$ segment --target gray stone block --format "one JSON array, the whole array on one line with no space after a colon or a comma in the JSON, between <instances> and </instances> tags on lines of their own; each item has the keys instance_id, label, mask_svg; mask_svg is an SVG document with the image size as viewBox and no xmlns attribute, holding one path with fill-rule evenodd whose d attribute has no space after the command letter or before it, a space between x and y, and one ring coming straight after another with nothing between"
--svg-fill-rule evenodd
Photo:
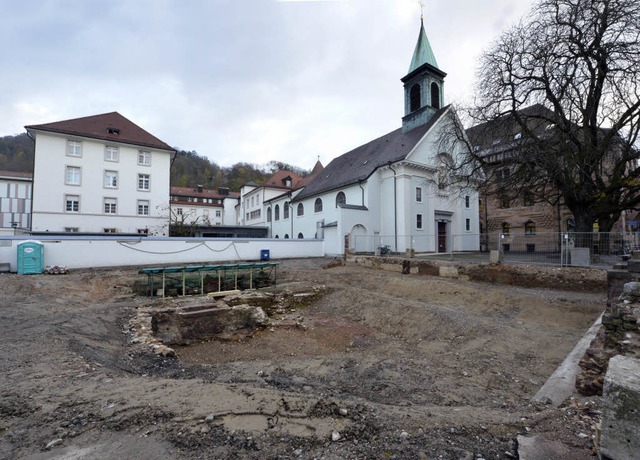
<instances>
[{"instance_id":1,"label":"gray stone block","mask_svg":"<svg viewBox=\"0 0 640 460\"><path fill-rule=\"evenodd\" d=\"M590 266L590 252L589 248L572 248L570 250L571 266Z\"/></svg>"},{"instance_id":2,"label":"gray stone block","mask_svg":"<svg viewBox=\"0 0 640 460\"><path fill-rule=\"evenodd\" d=\"M608 369L604 383L603 396L602 429L600 441L600 455L602 459L619 460L637 458L640 452L640 360L619 355L612 358L609 362Z\"/></svg>"}]
</instances>

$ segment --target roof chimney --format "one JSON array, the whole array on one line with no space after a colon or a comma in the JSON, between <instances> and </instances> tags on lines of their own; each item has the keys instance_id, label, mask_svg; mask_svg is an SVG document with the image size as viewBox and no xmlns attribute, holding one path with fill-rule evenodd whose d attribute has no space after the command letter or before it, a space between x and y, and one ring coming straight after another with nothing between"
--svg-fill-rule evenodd
<instances>
[{"instance_id":1,"label":"roof chimney","mask_svg":"<svg viewBox=\"0 0 640 460\"><path fill-rule=\"evenodd\" d=\"M197 185L197 191L200 193L204 192L203 191L203 185Z\"/></svg>"}]
</instances>

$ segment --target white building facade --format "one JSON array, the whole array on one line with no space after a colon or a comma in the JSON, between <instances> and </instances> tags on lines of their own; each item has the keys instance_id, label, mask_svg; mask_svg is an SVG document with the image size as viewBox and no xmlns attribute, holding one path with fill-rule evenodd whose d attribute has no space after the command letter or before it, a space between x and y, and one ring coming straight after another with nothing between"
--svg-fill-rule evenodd
<instances>
[{"instance_id":1,"label":"white building facade","mask_svg":"<svg viewBox=\"0 0 640 460\"><path fill-rule=\"evenodd\" d=\"M40 125L26 126L27 131L35 142L34 174L32 218L31 232L110 233L133 233L166 236L168 232L169 214L167 207L170 194L170 163L175 150L116 112Z\"/></svg>"},{"instance_id":2,"label":"white building facade","mask_svg":"<svg viewBox=\"0 0 640 460\"><path fill-rule=\"evenodd\" d=\"M171 187L170 210L172 223L178 222L191 225L208 226L236 225L236 206L239 200L239 193L231 192L226 188L208 189L199 186L195 187Z\"/></svg>"}]
</instances>

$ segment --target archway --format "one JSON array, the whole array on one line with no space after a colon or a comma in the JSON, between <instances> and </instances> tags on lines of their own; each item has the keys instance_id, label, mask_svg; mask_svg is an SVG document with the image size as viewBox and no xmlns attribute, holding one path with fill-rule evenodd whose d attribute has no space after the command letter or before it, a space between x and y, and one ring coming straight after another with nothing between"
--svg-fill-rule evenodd
<instances>
[{"instance_id":1,"label":"archway","mask_svg":"<svg viewBox=\"0 0 640 460\"><path fill-rule=\"evenodd\" d=\"M370 238L367 238L367 229L362 225L358 224L351 228L349 245L352 252L356 253L371 252L373 251L371 240Z\"/></svg>"}]
</instances>

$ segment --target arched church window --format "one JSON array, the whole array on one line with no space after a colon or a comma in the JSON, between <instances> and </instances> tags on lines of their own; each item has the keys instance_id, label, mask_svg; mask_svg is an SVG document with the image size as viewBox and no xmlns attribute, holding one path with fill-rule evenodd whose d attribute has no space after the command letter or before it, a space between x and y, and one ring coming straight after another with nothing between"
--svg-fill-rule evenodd
<instances>
[{"instance_id":1,"label":"arched church window","mask_svg":"<svg viewBox=\"0 0 640 460\"><path fill-rule=\"evenodd\" d=\"M304 207L302 203L299 203L297 207L297 215L299 216L303 216L304 214Z\"/></svg>"},{"instance_id":2,"label":"arched church window","mask_svg":"<svg viewBox=\"0 0 640 460\"><path fill-rule=\"evenodd\" d=\"M267 222L271 222L272 220L272 210L270 206L268 209L267 207Z\"/></svg>"},{"instance_id":3,"label":"arched church window","mask_svg":"<svg viewBox=\"0 0 640 460\"><path fill-rule=\"evenodd\" d=\"M411 87L410 92L410 111L412 112L419 109L421 105L420 84L415 84Z\"/></svg>"},{"instance_id":4,"label":"arched church window","mask_svg":"<svg viewBox=\"0 0 640 460\"><path fill-rule=\"evenodd\" d=\"M279 205L276 204L274 210L274 217L275 221L278 221L280 218L280 210Z\"/></svg>"},{"instance_id":5,"label":"arched church window","mask_svg":"<svg viewBox=\"0 0 640 460\"><path fill-rule=\"evenodd\" d=\"M318 197L315 201L314 206L314 212L318 213L323 211L323 204L321 199L319 198Z\"/></svg>"},{"instance_id":6,"label":"arched church window","mask_svg":"<svg viewBox=\"0 0 640 460\"><path fill-rule=\"evenodd\" d=\"M288 219L289 217L289 202L287 201L286 200L283 206L283 219Z\"/></svg>"},{"instance_id":7,"label":"arched church window","mask_svg":"<svg viewBox=\"0 0 640 460\"><path fill-rule=\"evenodd\" d=\"M440 107L440 89L437 83L433 82L431 85L431 104L433 108L439 109Z\"/></svg>"},{"instance_id":8,"label":"arched church window","mask_svg":"<svg viewBox=\"0 0 640 460\"><path fill-rule=\"evenodd\" d=\"M339 192L336 197L336 207L346 204L346 197L344 193L343 192Z\"/></svg>"}]
</instances>

